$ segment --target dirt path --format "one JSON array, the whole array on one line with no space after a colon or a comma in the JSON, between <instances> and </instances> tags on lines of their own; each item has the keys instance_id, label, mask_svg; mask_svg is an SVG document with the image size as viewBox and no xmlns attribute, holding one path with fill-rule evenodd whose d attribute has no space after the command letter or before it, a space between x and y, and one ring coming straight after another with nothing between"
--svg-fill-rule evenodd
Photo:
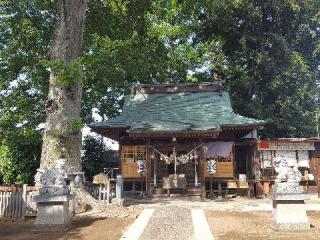
<instances>
[{"instance_id":1,"label":"dirt path","mask_svg":"<svg viewBox=\"0 0 320 240\"><path fill-rule=\"evenodd\" d=\"M33 220L25 221L0 221L0 240L102 240L100 239L109 240L118 240L128 227L134 220L133 218L113 218L97 217L83 216L81 217L75 217L72 223L72 227L69 231L65 233L61 232L57 232L39 233L32 232Z\"/></svg>"}]
</instances>

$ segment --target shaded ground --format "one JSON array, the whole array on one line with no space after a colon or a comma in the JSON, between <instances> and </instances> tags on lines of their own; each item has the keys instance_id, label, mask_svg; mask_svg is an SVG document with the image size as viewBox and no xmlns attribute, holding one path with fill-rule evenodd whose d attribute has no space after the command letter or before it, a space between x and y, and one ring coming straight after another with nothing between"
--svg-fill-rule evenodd
<instances>
[{"instance_id":1,"label":"shaded ground","mask_svg":"<svg viewBox=\"0 0 320 240\"><path fill-rule=\"evenodd\" d=\"M271 228L271 212L241 212L219 211L211 211L207 210L206 213L207 219L210 229L214 236L215 240L231 240L236 239L238 240L243 239L250 240L275 239L284 240L291 239L289 240L300 239L302 240L307 239L320 239L320 212L308 212L310 222L313 226L310 230L306 231L290 232L278 232L272 229Z\"/></svg>"},{"instance_id":2,"label":"shaded ground","mask_svg":"<svg viewBox=\"0 0 320 240\"><path fill-rule=\"evenodd\" d=\"M134 220L134 218L111 218L91 216L82 216L80 217L75 217L72 223L72 227L69 231L65 233L61 232L56 232L40 233L32 232L33 223L34 219L30 220L22 221L18 221L0 220L0 240L36 240L40 239L49 240L97 240L103 239L108 240L118 240Z\"/></svg>"}]
</instances>

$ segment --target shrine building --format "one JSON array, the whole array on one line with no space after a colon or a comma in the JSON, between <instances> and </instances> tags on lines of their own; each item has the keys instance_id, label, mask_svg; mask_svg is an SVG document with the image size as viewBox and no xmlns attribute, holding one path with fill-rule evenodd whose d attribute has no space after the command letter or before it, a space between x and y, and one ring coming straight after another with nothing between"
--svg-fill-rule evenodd
<instances>
[{"instance_id":1,"label":"shrine building","mask_svg":"<svg viewBox=\"0 0 320 240\"><path fill-rule=\"evenodd\" d=\"M272 166L272 154L276 149L267 149L273 144L257 141L257 131L265 126L265 121L242 116L233 111L229 95L221 85L213 83L199 83L195 84L175 84L139 85L135 86L125 100L123 110L118 117L104 121L91 123L91 130L103 136L119 142L120 172L124 179L124 191L132 194L144 192L149 196L163 194L180 193L205 197L234 190L244 190L249 196L257 192L257 184L261 185L262 177L272 176L273 172L269 173L268 167ZM312 150L313 142L305 145L307 151ZM299 154L306 159L306 152ZM270 182L272 177L266 179Z\"/></svg>"}]
</instances>

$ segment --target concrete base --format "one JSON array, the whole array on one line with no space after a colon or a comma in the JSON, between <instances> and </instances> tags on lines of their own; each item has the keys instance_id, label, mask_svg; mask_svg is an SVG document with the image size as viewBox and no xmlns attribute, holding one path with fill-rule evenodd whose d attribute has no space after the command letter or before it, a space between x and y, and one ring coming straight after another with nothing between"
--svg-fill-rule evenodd
<instances>
[{"instance_id":1,"label":"concrete base","mask_svg":"<svg viewBox=\"0 0 320 240\"><path fill-rule=\"evenodd\" d=\"M62 196L58 196L60 197L55 197L43 199L41 198L36 199L37 203L37 210L38 210L36 219L34 225L34 230L37 231L64 231L69 229L71 225L71 216L69 206L70 197Z\"/></svg>"},{"instance_id":2,"label":"concrete base","mask_svg":"<svg viewBox=\"0 0 320 240\"><path fill-rule=\"evenodd\" d=\"M273 218L272 227L278 230L297 230L310 229L310 223L306 213L305 205L304 200L273 200L273 207L272 214Z\"/></svg>"}]
</instances>

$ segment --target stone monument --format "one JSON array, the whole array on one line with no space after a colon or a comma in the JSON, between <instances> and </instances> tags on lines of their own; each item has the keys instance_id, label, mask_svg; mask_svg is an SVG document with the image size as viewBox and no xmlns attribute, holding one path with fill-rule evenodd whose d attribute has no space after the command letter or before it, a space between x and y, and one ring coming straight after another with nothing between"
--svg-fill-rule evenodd
<instances>
[{"instance_id":1,"label":"stone monument","mask_svg":"<svg viewBox=\"0 0 320 240\"><path fill-rule=\"evenodd\" d=\"M70 194L70 188L66 185L65 176L66 178L65 164L65 160L61 159L54 162L53 169L46 169L42 170L38 169L38 172L35 177L39 180L39 195L34 196L33 200L37 203L37 216L35 222L36 230L43 231L48 231L65 230L69 228L71 223L71 214L69 208L69 203L74 197L74 195Z\"/></svg>"},{"instance_id":2,"label":"stone monument","mask_svg":"<svg viewBox=\"0 0 320 240\"><path fill-rule=\"evenodd\" d=\"M116 178L116 197L112 199L112 203L119 206L122 206L124 202L123 195L123 179L122 175L117 175Z\"/></svg>"},{"instance_id":3,"label":"stone monument","mask_svg":"<svg viewBox=\"0 0 320 240\"><path fill-rule=\"evenodd\" d=\"M306 213L305 204L305 200L309 199L308 195L304 193L303 187L298 184L301 180L302 176L298 169L297 165L293 166L289 166L287 160L283 157L278 157L274 159L275 170L278 174L273 187L273 192L272 196L273 204L273 208L272 212L273 220L272 227L279 230L293 230L310 229L310 223Z\"/></svg>"}]
</instances>

